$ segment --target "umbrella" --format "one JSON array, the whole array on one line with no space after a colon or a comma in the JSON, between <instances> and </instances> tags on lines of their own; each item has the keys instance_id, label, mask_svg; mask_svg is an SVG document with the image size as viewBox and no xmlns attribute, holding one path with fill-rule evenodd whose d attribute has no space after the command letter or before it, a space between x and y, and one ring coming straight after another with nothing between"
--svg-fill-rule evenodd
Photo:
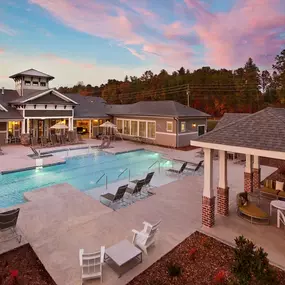
<instances>
[{"instance_id":1,"label":"umbrella","mask_svg":"<svg viewBox=\"0 0 285 285\"><path fill-rule=\"evenodd\" d=\"M106 121L106 122L100 125L100 127L110 128L117 129L117 126L114 124L108 121Z\"/></svg>"},{"instance_id":2,"label":"umbrella","mask_svg":"<svg viewBox=\"0 0 285 285\"><path fill-rule=\"evenodd\" d=\"M58 130L68 129L68 128L65 124L64 122L60 122L56 124L49 128L52 129L60 129Z\"/></svg>"}]
</instances>

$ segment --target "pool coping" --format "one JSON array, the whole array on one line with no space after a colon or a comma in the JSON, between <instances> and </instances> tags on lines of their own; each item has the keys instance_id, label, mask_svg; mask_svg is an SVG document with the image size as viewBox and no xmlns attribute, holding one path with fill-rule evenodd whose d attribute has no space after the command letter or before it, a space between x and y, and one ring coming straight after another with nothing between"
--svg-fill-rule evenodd
<instances>
[{"instance_id":1,"label":"pool coping","mask_svg":"<svg viewBox=\"0 0 285 285\"><path fill-rule=\"evenodd\" d=\"M5 171L1 171L0 174L2 175L14 173L19 172L21 172L34 169L38 168L38 166L29 166L31 167L27 167L18 169L9 170ZM59 162L51 163L40 166L44 168L47 167L59 165L66 164L66 161L61 161Z\"/></svg>"}]
</instances>

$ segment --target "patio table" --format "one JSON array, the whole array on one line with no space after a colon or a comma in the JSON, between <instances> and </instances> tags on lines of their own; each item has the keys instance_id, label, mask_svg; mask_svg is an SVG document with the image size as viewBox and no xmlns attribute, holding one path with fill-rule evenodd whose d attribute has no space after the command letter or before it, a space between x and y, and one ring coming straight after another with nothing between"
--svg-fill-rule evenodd
<instances>
[{"instance_id":1,"label":"patio table","mask_svg":"<svg viewBox=\"0 0 285 285\"><path fill-rule=\"evenodd\" d=\"M270 202L270 217L272 214L272 207L274 207L280 210L285 211L285 201L278 200L274 200Z\"/></svg>"},{"instance_id":2,"label":"patio table","mask_svg":"<svg viewBox=\"0 0 285 285\"><path fill-rule=\"evenodd\" d=\"M136 247L131 243L127 240L122 240L122 241L110 247L105 250L104 260L121 278L121 275L125 273L132 268L142 262L142 251Z\"/></svg>"}]
</instances>

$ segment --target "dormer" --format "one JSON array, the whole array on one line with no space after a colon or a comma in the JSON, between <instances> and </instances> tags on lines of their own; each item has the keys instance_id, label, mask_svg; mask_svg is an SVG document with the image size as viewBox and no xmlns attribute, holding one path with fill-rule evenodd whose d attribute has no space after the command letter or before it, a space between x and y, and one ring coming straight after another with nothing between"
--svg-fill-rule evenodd
<instances>
[{"instance_id":1,"label":"dormer","mask_svg":"<svg viewBox=\"0 0 285 285\"><path fill-rule=\"evenodd\" d=\"M15 83L15 90L18 92L19 96L23 96L24 92L24 90L45 90L49 89L49 81L53 79L54 79L54 77L36 70L34 69L30 69L10 76L10 78L14 79Z\"/></svg>"}]
</instances>

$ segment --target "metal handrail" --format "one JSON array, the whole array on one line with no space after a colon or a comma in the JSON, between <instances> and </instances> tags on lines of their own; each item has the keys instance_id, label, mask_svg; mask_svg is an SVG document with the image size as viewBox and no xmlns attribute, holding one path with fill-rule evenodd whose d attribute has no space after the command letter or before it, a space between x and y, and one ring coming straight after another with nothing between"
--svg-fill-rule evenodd
<instances>
[{"instance_id":1,"label":"metal handrail","mask_svg":"<svg viewBox=\"0 0 285 285\"><path fill-rule=\"evenodd\" d=\"M148 170L153 167L157 162L158 164L159 172L160 174L160 160L156 160L158 161L155 161L152 165L148 167Z\"/></svg>"},{"instance_id":2,"label":"metal handrail","mask_svg":"<svg viewBox=\"0 0 285 285\"><path fill-rule=\"evenodd\" d=\"M117 178L120 178L121 175L126 172L129 168L125 168L118 176Z\"/></svg>"},{"instance_id":3,"label":"metal handrail","mask_svg":"<svg viewBox=\"0 0 285 285\"><path fill-rule=\"evenodd\" d=\"M156 161L151 165L147 168L149 169L152 168L155 164L159 162L159 160Z\"/></svg>"},{"instance_id":4,"label":"metal handrail","mask_svg":"<svg viewBox=\"0 0 285 285\"><path fill-rule=\"evenodd\" d=\"M96 184L106 175L104 172L96 182Z\"/></svg>"}]
</instances>

